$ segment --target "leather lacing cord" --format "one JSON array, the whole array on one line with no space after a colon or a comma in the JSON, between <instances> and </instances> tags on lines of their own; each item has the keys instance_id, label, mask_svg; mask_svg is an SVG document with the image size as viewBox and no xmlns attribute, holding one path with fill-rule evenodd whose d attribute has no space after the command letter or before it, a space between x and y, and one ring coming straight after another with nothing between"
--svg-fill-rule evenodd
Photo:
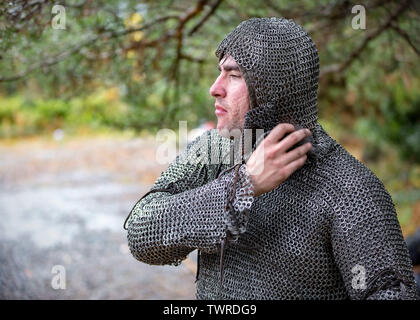
<instances>
[{"instance_id":1,"label":"leather lacing cord","mask_svg":"<svg viewBox=\"0 0 420 320\"><path fill-rule=\"evenodd\" d=\"M228 202L225 208L226 211L233 211L234 209L232 204L234 200L236 193L236 188L239 176L239 170L241 165L245 163L245 159L242 159L241 163L234 165L234 144L232 143L230 151L230 163L231 167L223 171L224 172L231 171L229 170L235 169L235 175L234 180L231 197ZM221 244L220 265L219 268L219 286L218 295L220 299L221 297L223 285L223 280L224 260L225 250L229 240L231 239L229 230L226 230L225 237L222 239ZM221 165L219 165L216 177L218 177ZM196 282L198 278L198 273L199 267L197 267L197 275ZM197 265L199 262L199 256L198 254ZM232 218L237 222L233 214ZM255 150L255 143L252 150ZM265 133L264 138L267 134L269 133Z\"/></svg>"},{"instance_id":2,"label":"leather lacing cord","mask_svg":"<svg viewBox=\"0 0 420 320\"><path fill-rule=\"evenodd\" d=\"M378 273L368 282L367 287L368 288L364 295L362 296L362 300L364 300L370 295L374 292L394 287L400 284L400 283L407 284L408 282L400 273L396 271L391 268L386 268ZM372 286L377 279L387 273L390 274L395 275L393 279L388 280L380 285Z\"/></svg>"},{"instance_id":3,"label":"leather lacing cord","mask_svg":"<svg viewBox=\"0 0 420 320\"><path fill-rule=\"evenodd\" d=\"M220 273L219 278L219 297L221 297L221 293L223 284L223 273L224 261L224 257L226 246L231 237L230 238L230 233L227 229L225 235L225 236L222 240L221 245L221 249L219 273ZM226 211L233 211L234 209L232 203L233 203L236 192L236 186L238 181L239 175L239 169L242 164L243 163L238 163L240 164L235 165L235 175L233 187L231 197L228 201L228 202L225 208Z\"/></svg>"},{"instance_id":4,"label":"leather lacing cord","mask_svg":"<svg viewBox=\"0 0 420 320\"><path fill-rule=\"evenodd\" d=\"M199 248L197 251L197 269L196 274L195 283L198 281L200 269L200 260L201 252ZM217 179L221 173L221 168L223 163L226 158L230 153L227 153L223 158L218 165L215 176L215 179ZM229 168L223 171L224 172L231 170L231 168Z\"/></svg>"},{"instance_id":5,"label":"leather lacing cord","mask_svg":"<svg viewBox=\"0 0 420 320\"><path fill-rule=\"evenodd\" d=\"M232 144L230 151L230 163L231 167L227 170L235 169L235 174L233 186L231 196L227 203L225 209L226 211L233 210L232 204L234 200L236 193L236 188L239 176L239 171L240 167L243 163L242 162L236 165L233 165L234 161L234 144ZM222 240L221 245L220 264L219 269L219 286L218 295L220 299L221 297L223 285L223 275L224 261L224 257L226 246L230 237L230 232L227 230L225 230L225 236Z\"/></svg>"}]
</instances>

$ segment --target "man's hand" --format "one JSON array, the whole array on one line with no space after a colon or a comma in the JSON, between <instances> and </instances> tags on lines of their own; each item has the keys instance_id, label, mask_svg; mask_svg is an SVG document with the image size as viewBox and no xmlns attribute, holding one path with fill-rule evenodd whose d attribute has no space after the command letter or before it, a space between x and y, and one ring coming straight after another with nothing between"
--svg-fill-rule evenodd
<instances>
[{"instance_id":1,"label":"man's hand","mask_svg":"<svg viewBox=\"0 0 420 320\"><path fill-rule=\"evenodd\" d=\"M311 134L310 130L304 129L296 131L293 125L286 123L281 123L275 127L261 143L252 154L246 164L248 173L250 174L254 188L254 197L270 191L274 189L288 178L294 172L303 166L307 158L306 154L312 147L310 142L304 144L288 152L287 151L297 143ZM287 133L291 133L287 137L283 138Z\"/></svg>"}]
</instances>

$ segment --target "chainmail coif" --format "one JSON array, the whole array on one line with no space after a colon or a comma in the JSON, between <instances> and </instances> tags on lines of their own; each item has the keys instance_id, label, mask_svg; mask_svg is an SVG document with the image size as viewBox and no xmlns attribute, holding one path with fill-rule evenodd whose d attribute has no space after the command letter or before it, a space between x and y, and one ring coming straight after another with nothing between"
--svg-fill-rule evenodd
<instances>
[{"instance_id":1,"label":"chainmail coif","mask_svg":"<svg viewBox=\"0 0 420 320\"><path fill-rule=\"evenodd\" d=\"M417 299L412 266L391 197L377 177L324 131L317 121L317 93L319 66L317 51L308 34L291 20L279 18L263 18L244 21L222 41L215 54L221 59L231 54L240 67L248 87L251 109L246 115L244 128L265 130L265 137L275 125L283 121L311 129L313 148L304 166L273 190L254 198L251 180L246 171L245 156L238 162L234 162L235 142L219 135L216 129L208 131L193 141L159 177L150 191L137 202L128 218L128 243L133 256L140 261L150 264L179 264L193 249L199 249L196 297L200 299ZM260 138L253 144L253 150L262 139Z\"/></svg>"}]
</instances>

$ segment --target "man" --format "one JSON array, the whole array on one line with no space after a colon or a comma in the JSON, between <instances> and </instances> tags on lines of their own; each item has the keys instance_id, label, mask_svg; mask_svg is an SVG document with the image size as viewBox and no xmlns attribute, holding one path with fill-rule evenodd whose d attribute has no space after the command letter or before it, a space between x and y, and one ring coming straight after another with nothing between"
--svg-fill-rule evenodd
<instances>
[{"instance_id":1,"label":"man","mask_svg":"<svg viewBox=\"0 0 420 320\"><path fill-rule=\"evenodd\" d=\"M217 129L209 131L188 145L186 149L159 177L152 188L134 207L128 220L128 242L134 258L149 264L179 264L194 248L199 250L196 298L204 299L417 299L412 267L391 198L377 177L327 134L317 122L317 94L319 67L317 51L308 34L293 21L280 18L263 18L244 21L222 41L216 51L221 72L209 92L216 100ZM240 130L240 139L231 139L234 130ZM251 142L251 151L244 147L247 137ZM261 128L264 134L256 133Z\"/></svg>"}]
</instances>

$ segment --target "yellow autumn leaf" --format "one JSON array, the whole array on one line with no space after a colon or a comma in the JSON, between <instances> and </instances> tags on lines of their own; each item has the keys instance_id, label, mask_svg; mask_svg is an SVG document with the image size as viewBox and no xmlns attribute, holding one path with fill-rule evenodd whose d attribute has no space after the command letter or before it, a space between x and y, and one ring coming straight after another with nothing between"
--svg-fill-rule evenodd
<instances>
[{"instance_id":1,"label":"yellow autumn leaf","mask_svg":"<svg viewBox=\"0 0 420 320\"><path fill-rule=\"evenodd\" d=\"M141 23L143 19L141 15L137 13L133 13L129 18L125 19L125 23L126 27L135 27L140 26Z\"/></svg>"},{"instance_id":2,"label":"yellow autumn leaf","mask_svg":"<svg viewBox=\"0 0 420 320\"><path fill-rule=\"evenodd\" d=\"M138 32L134 32L132 35L133 39L138 42L139 41L143 38L143 33L140 31L136 31Z\"/></svg>"},{"instance_id":3,"label":"yellow autumn leaf","mask_svg":"<svg viewBox=\"0 0 420 320\"><path fill-rule=\"evenodd\" d=\"M140 74L136 73L132 75L132 81L137 82L139 82L143 80L144 78L144 74Z\"/></svg>"},{"instance_id":4,"label":"yellow autumn leaf","mask_svg":"<svg viewBox=\"0 0 420 320\"><path fill-rule=\"evenodd\" d=\"M135 55L135 50L128 50L127 53L127 55L126 55L128 59L130 59L134 57Z\"/></svg>"},{"instance_id":5,"label":"yellow autumn leaf","mask_svg":"<svg viewBox=\"0 0 420 320\"><path fill-rule=\"evenodd\" d=\"M118 99L119 97L119 89L115 87L114 87L107 89L105 96L107 101L114 101Z\"/></svg>"}]
</instances>

